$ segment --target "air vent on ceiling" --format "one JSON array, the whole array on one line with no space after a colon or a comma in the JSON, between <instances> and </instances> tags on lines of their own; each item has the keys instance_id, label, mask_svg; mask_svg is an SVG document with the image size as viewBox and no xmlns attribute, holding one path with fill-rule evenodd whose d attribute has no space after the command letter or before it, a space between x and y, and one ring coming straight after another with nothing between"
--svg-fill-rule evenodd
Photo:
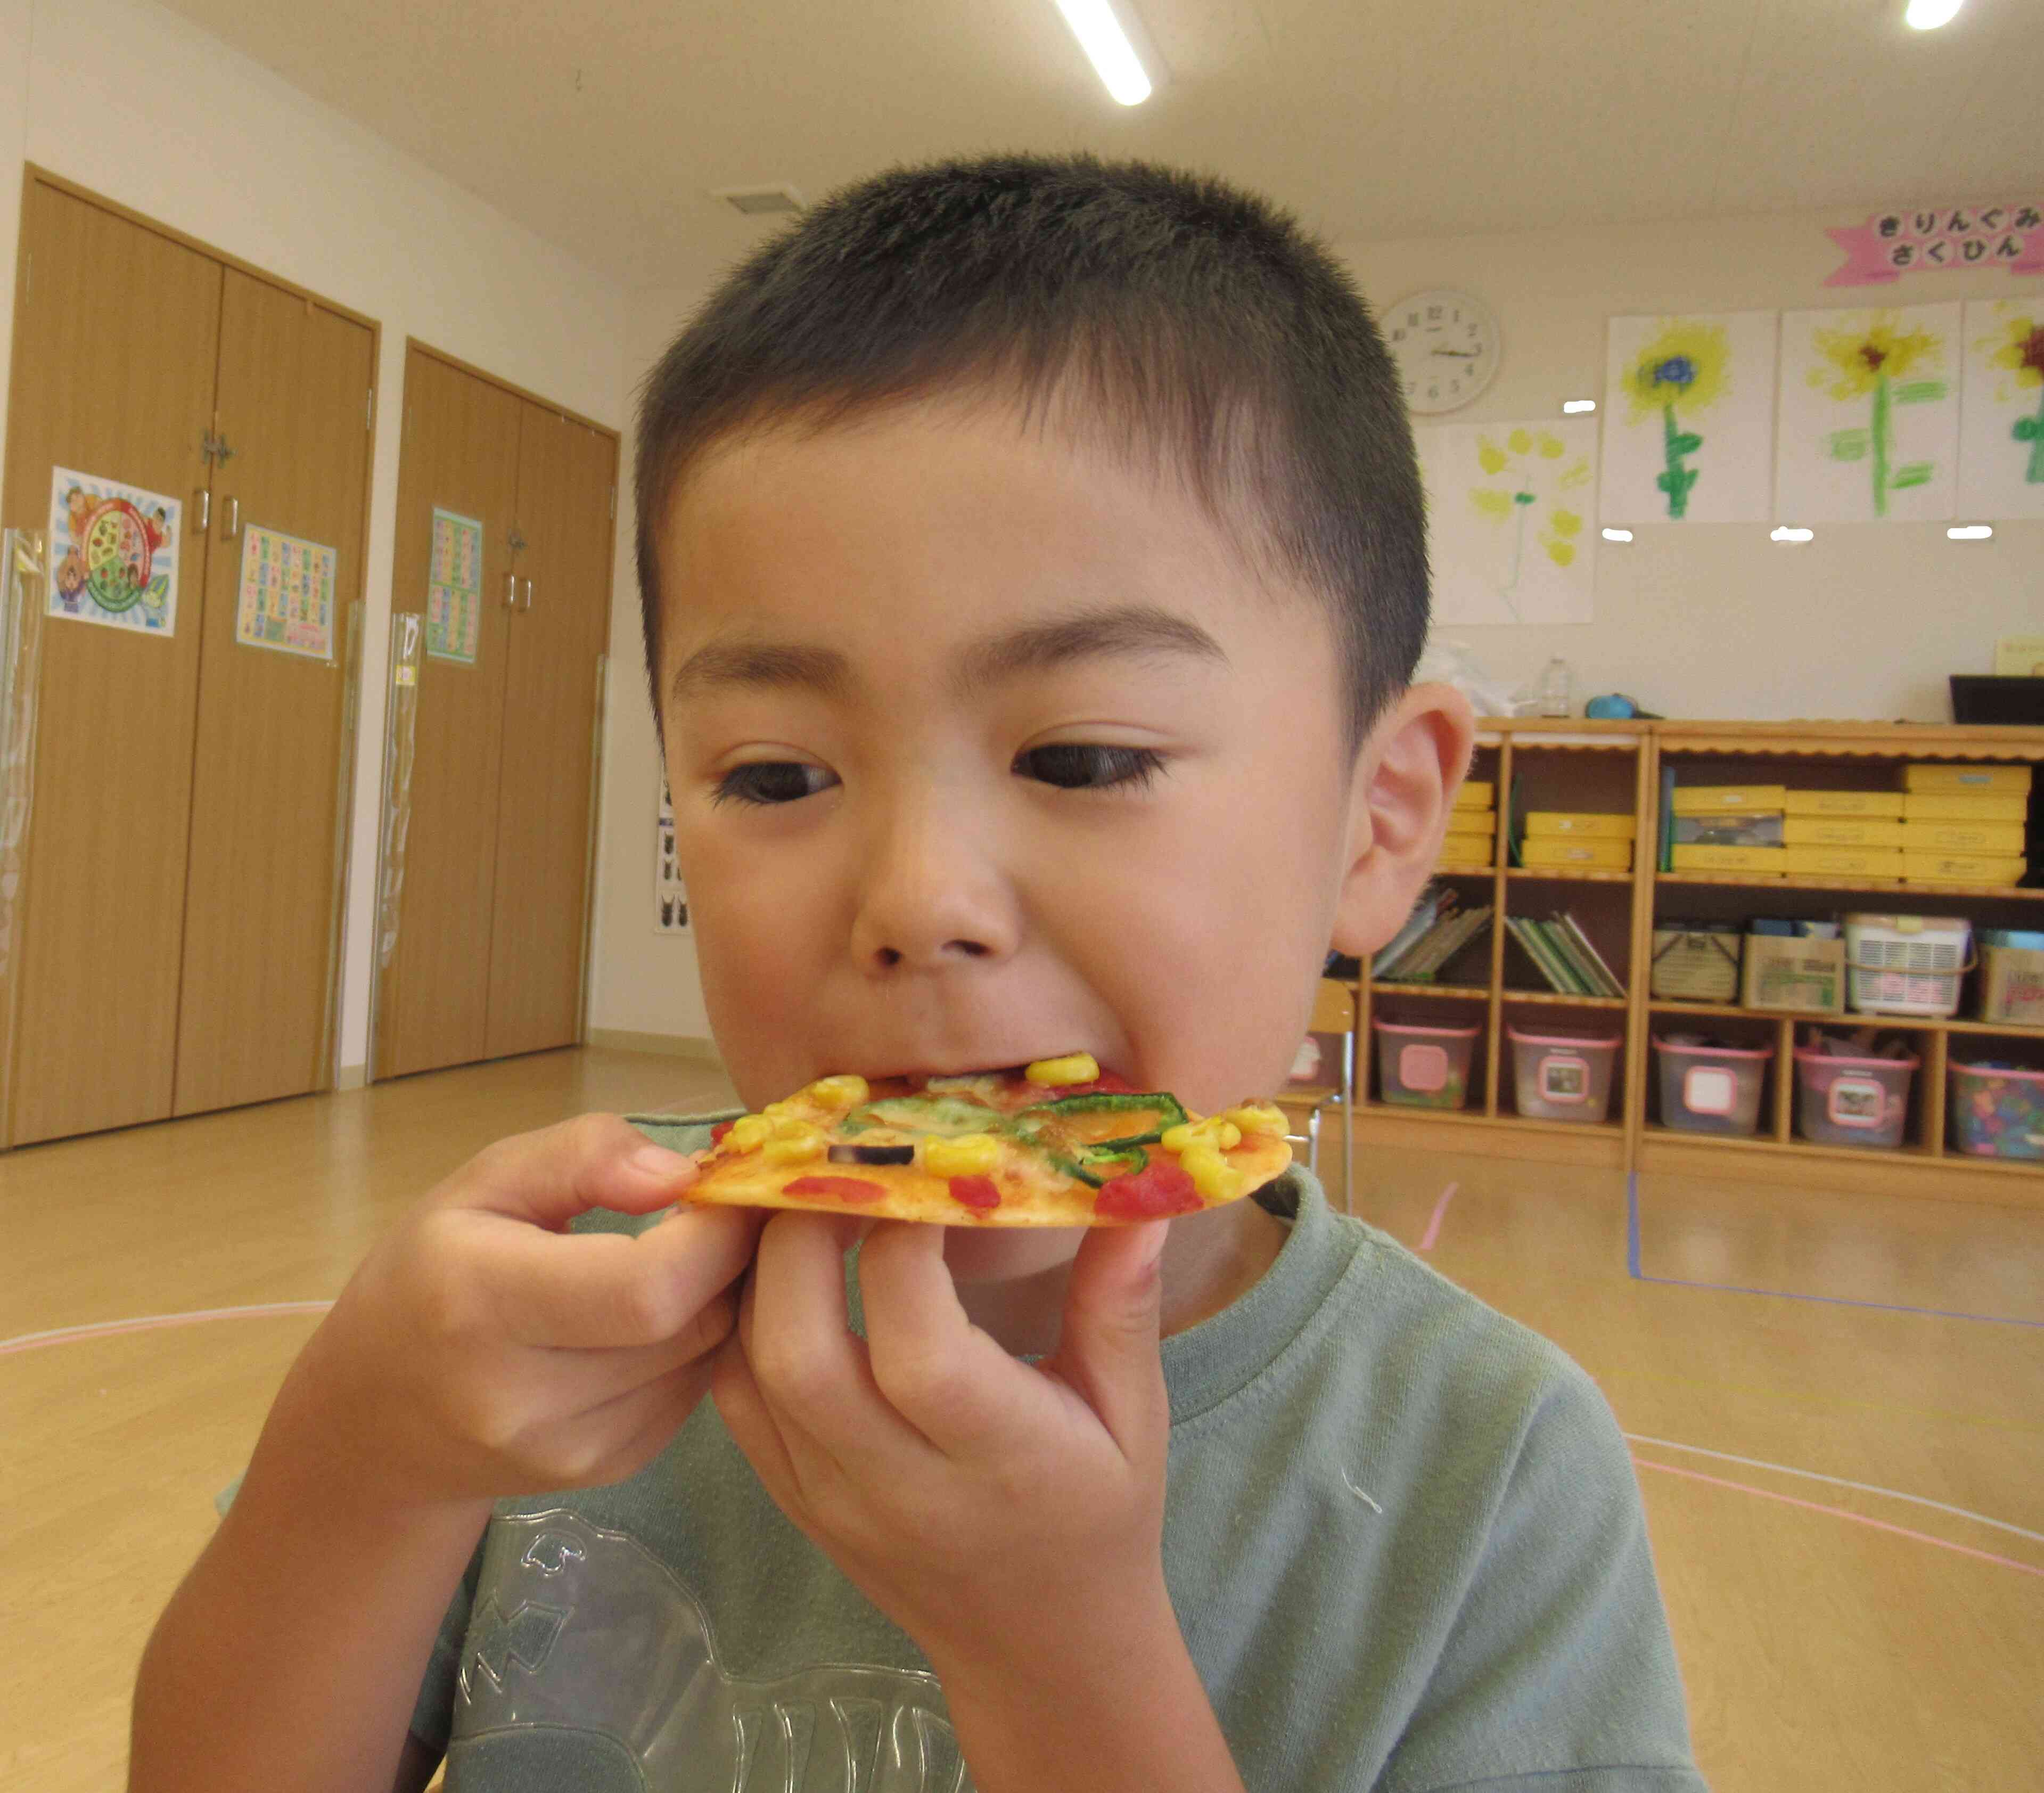
<instances>
[{"instance_id":1,"label":"air vent on ceiling","mask_svg":"<svg viewBox=\"0 0 2044 1793\"><path fill-rule=\"evenodd\" d=\"M747 217L766 216L797 213L804 209L804 202L799 194L790 186L773 186L717 190L713 196L726 202L736 211Z\"/></svg>"}]
</instances>

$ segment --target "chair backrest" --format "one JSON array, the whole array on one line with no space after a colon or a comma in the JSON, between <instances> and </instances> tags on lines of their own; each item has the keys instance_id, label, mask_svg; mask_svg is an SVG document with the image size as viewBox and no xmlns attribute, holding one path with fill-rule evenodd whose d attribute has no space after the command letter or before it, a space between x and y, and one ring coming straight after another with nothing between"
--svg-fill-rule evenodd
<instances>
[{"instance_id":1,"label":"chair backrest","mask_svg":"<svg viewBox=\"0 0 2044 1793\"><path fill-rule=\"evenodd\" d=\"M1312 1032L1352 1033L1355 1026L1355 998L1352 987L1334 979L1321 979L1317 985L1309 1030Z\"/></svg>"}]
</instances>

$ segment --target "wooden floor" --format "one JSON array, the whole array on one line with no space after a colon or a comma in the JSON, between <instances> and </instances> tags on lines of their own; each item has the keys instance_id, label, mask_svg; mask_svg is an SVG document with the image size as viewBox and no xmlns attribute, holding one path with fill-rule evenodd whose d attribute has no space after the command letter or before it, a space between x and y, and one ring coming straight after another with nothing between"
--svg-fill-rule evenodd
<instances>
[{"instance_id":1,"label":"wooden floor","mask_svg":"<svg viewBox=\"0 0 2044 1793\"><path fill-rule=\"evenodd\" d=\"M1650 1177L1632 1195L1623 1176L1475 1158L1379 1151L1366 1156L1358 1209L1484 1299L1556 1338L1598 1378L1632 1438L1704 1770L1718 1793L1875 1793L2044 1788L2044 1225L2037 1212ZM728 1094L715 1072L682 1061L597 1050L553 1053L29 1149L0 1158L0 1218L10 1248L0 1287L0 1626L10 1671L0 1681L0 1787L98 1793L121 1785L130 1678L152 1618L213 1523L213 1497L241 1468L273 1389L317 1316L295 1311L34 1339L28 1335L209 1310L330 1299L371 1238L415 1195L486 1141L591 1107L705 1106Z\"/></svg>"}]
</instances>

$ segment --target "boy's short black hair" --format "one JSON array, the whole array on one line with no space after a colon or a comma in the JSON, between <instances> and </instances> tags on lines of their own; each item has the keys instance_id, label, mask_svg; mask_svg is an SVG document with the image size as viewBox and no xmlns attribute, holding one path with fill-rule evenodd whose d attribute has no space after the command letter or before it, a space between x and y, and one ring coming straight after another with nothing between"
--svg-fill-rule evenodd
<instances>
[{"instance_id":1,"label":"boy's short black hair","mask_svg":"<svg viewBox=\"0 0 2044 1793\"><path fill-rule=\"evenodd\" d=\"M753 254L724 280L647 378L638 414L636 557L656 717L661 587L658 544L671 497L694 460L719 439L753 426L799 419L824 425L878 406L955 389L982 388L1075 422L1182 478L1252 564L1318 592L1331 603L1352 749L1412 675L1427 633L1428 603L1423 495L1400 382L1366 304L1340 264L1284 211L1216 179L1145 164L1011 154L897 170L844 188Z\"/></svg>"}]
</instances>

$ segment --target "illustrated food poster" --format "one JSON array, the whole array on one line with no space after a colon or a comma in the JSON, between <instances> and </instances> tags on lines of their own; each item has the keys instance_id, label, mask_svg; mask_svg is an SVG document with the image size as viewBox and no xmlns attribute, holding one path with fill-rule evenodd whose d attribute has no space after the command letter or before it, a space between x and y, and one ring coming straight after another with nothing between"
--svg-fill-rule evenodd
<instances>
[{"instance_id":1,"label":"illustrated food poster","mask_svg":"<svg viewBox=\"0 0 2044 1793\"><path fill-rule=\"evenodd\" d=\"M1661 521L1758 522L1772 516L1772 459L1778 316L1769 310L1712 314L1612 317L1609 321L1600 524L1631 526Z\"/></svg>"},{"instance_id":2,"label":"illustrated food poster","mask_svg":"<svg viewBox=\"0 0 2044 1793\"><path fill-rule=\"evenodd\" d=\"M182 501L116 480L57 467L52 471L49 530L51 578L46 608L51 616L171 636L175 633L182 518Z\"/></svg>"},{"instance_id":3,"label":"illustrated food poster","mask_svg":"<svg viewBox=\"0 0 2044 1793\"><path fill-rule=\"evenodd\" d=\"M1965 518L1981 519L2044 518L2044 294L2026 299L1974 301L1965 303L1963 316L1963 383L1957 510Z\"/></svg>"},{"instance_id":4,"label":"illustrated food poster","mask_svg":"<svg viewBox=\"0 0 2044 1793\"><path fill-rule=\"evenodd\" d=\"M252 524L244 532L236 626L236 641L244 644L330 661L332 657L333 624L337 552L335 548Z\"/></svg>"},{"instance_id":5,"label":"illustrated food poster","mask_svg":"<svg viewBox=\"0 0 2044 1793\"><path fill-rule=\"evenodd\" d=\"M436 507L432 513L425 649L430 657L471 665L475 663L479 630L483 526L479 521Z\"/></svg>"},{"instance_id":6,"label":"illustrated food poster","mask_svg":"<svg viewBox=\"0 0 2044 1793\"><path fill-rule=\"evenodd\" d=\"M1954 302L1910 307L1786 313L1783 315L1776 467L1777 516L1796 525L1889 519L1938 520L1954 515L1957 487L1961 306Z\"/></svg>"},{"instance_id":7,"label":"illustrated food poster","mask_svg":"<svg viewBox=\"0 0 2044 1793\"><path fill-rule=\"evenodd\" d=\"M1594 418L1567 418L1552 422L1435 426L1415 432L1427 497L1435 620L1446 625L1589 623L1593 614L1596 426Z\"/></svg>"},{"instance_id":8,"label":"illustrated food poster","mask_svg":"<svg viewBox=\"0 0 2044 1793\"><path fill-rule=\"evenodd\" d=\"M678 932L686 929L689 918L686 898L676 857L675 820L665 769L660 773L660 791L656 828L656 871L655 901L655 925L656 933Z\"/></svg>"}]
</instances>

